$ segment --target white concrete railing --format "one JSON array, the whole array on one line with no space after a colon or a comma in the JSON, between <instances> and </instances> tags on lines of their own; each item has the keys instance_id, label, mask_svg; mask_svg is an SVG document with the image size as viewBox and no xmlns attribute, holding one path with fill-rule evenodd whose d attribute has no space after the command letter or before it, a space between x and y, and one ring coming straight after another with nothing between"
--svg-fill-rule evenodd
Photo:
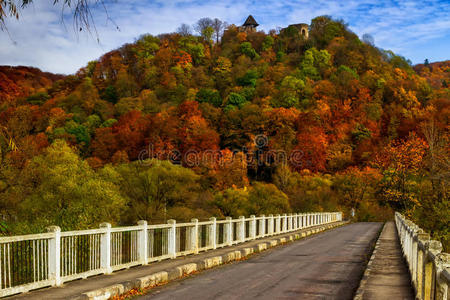
<instances>
[{"instance_id":1,"label":"white concrete railing","mask_svg":"<svg viewBox=\"0 0 450 300\"><path fill-rule=\"evenodd\" d=\"M445 300L450 299L450 293L449 289L450 281L450 253L442 253L442 244L435 240L430 240L430 235L426 233L415 224L407 219L401 214L396 212L395 217L396 225L404 255L408 264L412 282L416 293L416 299L431 300Z\"/></svg>"},{"instance_id":2,"label":"white concrete railing","mask_svg":"<svg viewBox=\"0 0 450 300\"><path fill-rule=\"evenodd\" d=\"M99 229L63 232L56 226L49 227L47 233L22 236L0 237L0 297L6 296L48 286L58 286L65 282L100 274L108 274L120 269L190 254L232 245L255 239L284 233L317 225L330 223L342 220L342 212L331 213L310 213L255 217L234 219L217 220L213 217L204 223L192 218L191 223L178 223L174 220L169 220L168 224L148 225L146 221L139 221L137 226L111 228L109 223L102 223Z\"/></svg>"}]
</instances>

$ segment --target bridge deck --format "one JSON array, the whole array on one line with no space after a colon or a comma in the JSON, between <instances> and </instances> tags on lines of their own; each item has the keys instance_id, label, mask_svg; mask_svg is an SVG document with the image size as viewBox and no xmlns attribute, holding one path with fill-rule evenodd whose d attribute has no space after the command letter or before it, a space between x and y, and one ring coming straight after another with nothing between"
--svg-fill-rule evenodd
<instances>
[{"instance_id":1,"label":"bridge deck","mask_svg":"<svg viewBox=\"0 0 450 300\"><path fill-rule=\"evenodd\" d=\"M375 254L370 270L369 276L362 290L362 300L383 299L395 299L404 300L415 299L407 267L402 255L401 248L394 222L387 222L379 238L379 246Z\"/></svg>"},{"instance_id":2,"label":"bridge deck","mask_svg":"<svg viewBox=\"0 0 450 300\"><path fill-rule=\"evenodd\" d=\"M7 298L10 300L32 300L39 299L64 300L71 299L78 296L83 293L131 280L170 269L185 264L193 263L206 258L223 255L231 251L235 251L253 247L260 243L267 242L276 238L282 238L290 235L293 233L289 233L250 241L230 247L221 248L216 250L212 250L195 255L183 256L174 259L151 263L148 265L135 267L116 272L110 275L101 275L90 277L86 279L69 282L60 287L45 288L14 296ZM298 232L310 230L321 226L315 226L305 229L299 230Z\"/></svg>"},{"instance_id":3,"label":"bridge deck","mask_svg":"<svg viewBox=\"0 0 450 300\"><path fill-rule=\"evenodd\" d=\"M175 299L185 300L192 299L252 299L335 299L339 300L352 299L354 293L358 286L368 260L371 246L381 228L381 223L356 223L317 234L285 246L264 252L244 261L209 270L187 278L150 290L149 294L139 299Z\"/></svg>"}]
</instances>

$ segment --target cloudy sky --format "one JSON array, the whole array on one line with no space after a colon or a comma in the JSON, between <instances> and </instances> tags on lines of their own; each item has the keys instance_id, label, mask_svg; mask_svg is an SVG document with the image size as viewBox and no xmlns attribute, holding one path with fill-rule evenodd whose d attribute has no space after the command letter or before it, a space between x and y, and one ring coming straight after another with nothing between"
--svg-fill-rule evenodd
<instances>
[{"instance_id":1,"label":"cloudy sky","mask_svg":"<svg viewBox=\"0 0 450 300\"><path fill-rule=\"evenodd\" d=\"M145 33L157 34L174 31L182 23L192 24L201 17L216 17L229 23L241 24L250 13L262 25L258 28L267 31L273 28L282 27L292 23L310 23L311 19L320 15L329 15L335 18L342 18L354 32L361 36L366 32L373 36L378 47L391 50L408 58L414 63L422 63L426 57L431 61L436 61L450 59L450 2L446 0L397 1L391 0L256 0L194 0L106 0L109 20L103 8L97 7L92 10L100 42L94 36L74 30L70 12L66 7L64 21L60 5L52 6L53 0L34 0L34 4L23 10L19 21L11 19L7 21L8 32L0 31L0 65L22 65L35 66L50 72L69 74L75 72L89 61L96 59L106 52L129 42Z\"/></svg>"}]
</instances>

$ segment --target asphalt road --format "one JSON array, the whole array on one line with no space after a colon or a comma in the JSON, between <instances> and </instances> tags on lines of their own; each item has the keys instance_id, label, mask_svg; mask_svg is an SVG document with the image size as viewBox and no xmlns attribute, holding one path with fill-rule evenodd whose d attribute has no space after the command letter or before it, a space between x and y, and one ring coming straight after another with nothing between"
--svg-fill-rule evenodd
<instances>
[{"instance_id":1,"label":"asphalt road","mask_svg":"<svg viewBox=\"0 0 450 300\"><path fill-rule=\"evenodd\" d=\"M248 260L239 262L209 270L187 278L153 289L146 295L138 299L232 299L336 299L340 300L351 299L358 286L367 262L370 257L371 247L381 228L382 223L355 223L308 237L302 240L269 250L254 256Z\"/></svg>"}]
</instances>

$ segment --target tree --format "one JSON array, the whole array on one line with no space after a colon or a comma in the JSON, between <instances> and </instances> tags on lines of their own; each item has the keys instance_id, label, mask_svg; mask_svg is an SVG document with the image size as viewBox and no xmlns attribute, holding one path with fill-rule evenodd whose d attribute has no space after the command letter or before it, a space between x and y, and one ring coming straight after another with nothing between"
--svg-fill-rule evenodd
<instances>
[{"instance_id":1,"label":"tree","mask_svg":"<svg viewBox=\"0 0 450 300\"><path fill-rule=\"evenodd\" d=\"M310 39L312 39L319 49L325 48L335 37L341 36L345 33L346 25L339 21L334 21L331 17L327 16L320 16L312 19L311 24L309 35Z\"/></svg>"},{"instance_id":2,"label":"tree","mask_svg":"<svg viewBox=\"0 0 450 300\"><path fill-rule=\"evenodd\" d=\"M250 207L249 209L251 214L258 215L264 214L290 212L290 207L288 197L282 192L273 184L266 184L258 182L255 182L250 190L249 195L249 203Z\"/></svg>"},{"instance_id":3,"label":"tree","mask_svg":"<svg viewBox=\"0 0 450 300\"><path fill-rule=\"evenodd\" d=\"M217 107L221 106L222 102L222 99L219 92L216 90L202 88L197 92L196 97L196 101L202 103L204 102L209 103Z\"/></svg>"},{"instance_id":4,"label":"tree","mask_svg":"<svg viewBox=\"0 0 450 300\"><path fill-rule=\"evenodd\" d=\"M311 171L323 171L326 167L326 156L328 145L328 141L327 136L322 128L315 126L309 126L311 127L304 128L297 133L297 146L291 160L291 165L298 170L307 169Z\"/></svg>"},{"instance_id":5,"label":"tree","mask_svg":"<svg viewBox=\"0 0 450 300\"><path fill-rule=\"evenodd\" d=\"M183 23L176 29L176 32L182 36L188 36L192 35L192 30L190 25Z\"/></svg>"},{"instance_id":6,"label":"tree","mask_svg":"<svg viewBox=\"0 0 450 300\"><path fill-rule=\"evenodd\" d=\"M221 211L224 216L229 216L235 218L248 215L249 207L249 199L248 189L243 189L229 188L224 191L217 194L214 199L214 205Z\"/></svg>"},{"instance_id":7,"label":"tree","mask_svg":"<svg viewBox=\"0 0 450 300\"><path fill-rule=\"evenodd\" d=\"M199 35L203 36L204 31L208 28L208 27L213 28L214 21L210 18L206 17L198 20L194 25L194 29Z\"/></svg>"},{"instance_id":8,"label":"tree","mask_svg":"<svg viewBox=\"0 0 450 300\"><path fill-rule=\"evenodd\" d=\"M407 138L403 140L399 139L392 142L376 158L375 165L382 170L383 178L379 187L379 193L383 201L395 209L408 212L416 206L420 205L418 197L418 182L421 176L419 171L423 163L423 158L428 146L425 141L420 138L412 131Z\"/></svg>"},{"instance_id":9,"label":"tree","mask_svg":"<svg viewBox=\"0 0 450 300\"><path fill-rule=\"evenodd\" d=\"M258 55L255 49L253 49L252 44L249 42L243 42L240 47L241 53L248 56L249 57L253 59L258 57Z\"/></svg>"},{"instance_id":10,"label":"tree","mask_svg":"<svg viewBox=\"0 0 450 300\"><path fill-rule=\"evenodd\" d=\"M228 26L227 22L224 22L217 18L215 18L212 23L211 26L214 31L214 33L216 40L217 45L219 42L219 40L227 26Z\"/></svg>"},{"instance_id":11,"label":"tree","mask_svg":"<svg viewBox=\"0 0 450 300\"><path fill-rule=\"evenodd\" d=\"M377 170L368 167L362 170L355 167L351 167L336 175L333 181L333 188L338 192L340 203L348 207L358 209L362 202L372 195L374 195L374 190L378 182L381 178L381 174L378 173Z\"/></svg>"},{"instance_id":12,"label":"tree","mask_svg":"<svg viewBox=\"0 0 450 300\"><path fill-rule=\"evenodd\" d=\"M98 173L92 170L86 162L80 159L76 153L63 141L57 140L42 155L36 156L24 170L20 179L22 189L23 201L19 215L20 223L14 225L21 231L26 232L42 231L46 226L57 225L66 230L85 229L91 227L96 227L102 222L119 223L120 215L124 208L124 202L118 189L110 180L114 174ZM36 218L37 214L41 217Z\"/></svg>"},{"instance_id":13,"label":"tree","mask_svg":"<svg viewBox=\"0 0 450 300\"><path fill-rule=\"evenodd\" d=\"M210 26L209 26L202 30L201 36L205 39L203 40L208 41L206 42L211 43L213 34L214 34L214 29Z\"/></svg>"},{"instance_id":14,"label":"tree","mask_svg":"<svg viewBox=\"0 0 450 300\"><path fill-rule=\"evenodd\" d=\"M242 188L249 185L249 181L247 175L247 164L245 155L241 152L237 153L234 153L226 148L225 150L220 151L220 158L213 162L213 167L211 171L211 175L215 180L215 188L222 190L229 188Z\"/></svg>"},{"instance_id":15,"label":"tree","mask_svg":"<svg viewBox=\"0 0 450 300\"><path fill-rule=\"evenodd\" d=\"M129 164L118 165L116 169L120 176L117 183L120 187L121 193L127 200L129 209L127 211L129 222L137 220L148 220L155 223L165 221L172 216L167 213L169 209L176 206L189 206L195 196L198 189L198 176L191 170L173 164L168 161L161 161L153 159L151 160L139 161Z\"/></svg>"},{"instance_id":16,"label":"tree","mask_svg":"<svg viewBox=\"0 0 450 300\"><path fill-rule=\"evenodd\" d=\"M246 101L245 97L237 93L235 93L233 92L228 95L226 103L228 108L230 109L234 109L236 107L241 108L244 104Z\"/></svg>"},{"instance_id":17,"label":"tree","mask_svg":"<svg viewBox=\"0 0 450 300\"><path fill-rule=\"evenodd\" d=\"M282 107L287 108L294 107L298 107L302 95L305 87L304 81L295 77L291 76L286 76L281 83L279 92L278 96L274 99L273 103L275 107Z\"/></svg>"},{"instance_id":18,"label":"tree","mask_svg":"<svg viewBox=\"0 0 450 300\"><path fill-rule=\"evenodd\" d=\"M375 46L375 42L373 36L367 33L363 34L362 38L363 42L369 45L374 46Z\"/></svg>"}]
</instances>

